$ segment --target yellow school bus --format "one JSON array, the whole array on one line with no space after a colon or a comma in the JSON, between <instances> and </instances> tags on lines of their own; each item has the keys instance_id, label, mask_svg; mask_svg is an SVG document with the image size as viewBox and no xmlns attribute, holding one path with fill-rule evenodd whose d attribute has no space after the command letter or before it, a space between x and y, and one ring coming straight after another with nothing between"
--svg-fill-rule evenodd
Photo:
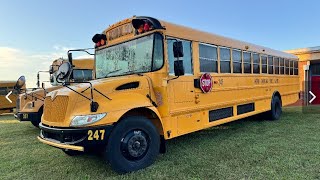
<instances>
[{"instance_id":1,"label":"yellow school bus","mask_svg":"<svg viewBox=\"0 0 320 180\"><path fill-rule=\"evenodd\" d=\"M39 72L38 75L38 88L32 91L24 93L20 95L17 101L17 111L15 117L21 121L30 121L37 128L40 122L43 111L44 100L47 93L56 90L62 87L62 84L56 81L56 78L59 66L66 61L60 58L53 61L48 72L47 70L46 72L50 73L50 79L51 87L45 88L40 88L39 77ZM93 68L94 64L93 59L77 59L72 61L73 67L72 75L69 79L74 82L93 80Z\"/></svg>"},{"instance_id":2,"label":"yellow school bus","mask_svg":"<svg viewBox=\"0 0 320 180\"><path fill-rule=\"evenodd\" d=\"M17 91L15 91L15 88L17 81L0 81L0 114L5 113L9 113L14 111L14 108L16 108L16 102L15 104L17 97ZM10 103L10 101L6 99L6 96L11 90L12 92L8 98L12 101Z\"/></svg>"},{"instance_id":3,"label":"yellow school bus","mask_svg":"<svg viewBox=\"0 0 320 180\"><path fill-rule=\"evenodd\" d=\"M155 161L157 154L165 152L165 141L186 134L261 113L266 112L266 119L275 120L280 118L283 106L296 102L299 96L299 87L297 57L283 52L201 31L144 16L134 17L110 25L103 33L94 35L92 39L95 44L95 80L75 85L71 84L47 94L45 101L45 109L40 126L41 132L38 138L41 142L61 149L69 155L75 155L82 151L99 150L104 151L106 159L115 171L122 173L133 171L149 166ZM61 79L67 71L66 64Z\"/></svg>"}]
</instances>

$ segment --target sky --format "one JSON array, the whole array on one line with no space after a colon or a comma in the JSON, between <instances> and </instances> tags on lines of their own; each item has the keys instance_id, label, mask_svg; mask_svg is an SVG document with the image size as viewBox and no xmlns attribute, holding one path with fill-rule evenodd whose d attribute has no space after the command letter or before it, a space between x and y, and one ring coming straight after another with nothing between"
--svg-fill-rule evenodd
<instances>
[{"instance_id":1,"label":"sky","mask_svg":"<svg viewBox=\"0 0 320 180\"><path fill-rule=\"evenodd\" d=\"M279 50L287 50L305 47L320 46L320 23L318 23L320 15L320 1L314 0L303 1L277 0L260 1L254 0L209 0L205 1L201 0L194 1L182 0L170 0L154 1L150 0L128 1L116 1L96 0L92 1L76 0L56 0L52 1L46 0L30 0L26 1L16 0L0 0L0 80L16 80L21 75L26 75L27 87L36 87L36 73L41 70L48 70L49 66L53 60L62 57L67 58L67 49L94 47L91 39L94 34L99 33L112 24L135 15L149 16L178 24L256 44ZM41 76L43 80L48 80L48 76ZM85 54L76 54L80 56Z\"/></svg>"}]
</instances>

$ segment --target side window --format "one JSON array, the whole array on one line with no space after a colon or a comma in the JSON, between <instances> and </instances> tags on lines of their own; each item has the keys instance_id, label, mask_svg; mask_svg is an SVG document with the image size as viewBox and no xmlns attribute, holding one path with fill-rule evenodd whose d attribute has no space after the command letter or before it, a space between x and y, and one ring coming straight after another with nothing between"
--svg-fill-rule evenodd
<instances>
[{"instance_id":1,"label":"side window","mask_svg":"<svg viewBox=\"0 0 320 180\"><path fill-rule=\"evenodd\" d=\"M262 69L262 73L267 73L267 56L261 56L261 63Z\"/></svg>"},{"instance_id":2,"label":"side window","mask_svg":"<svg viewBox=\"0 0 320 180\"><path fill-rule=\"evenodd\" d=\"M293 75L294 67L294 61L292 60L290 60L290 75Z\"/></svg>"},{"instance_id":3,"label":"side window","mask_svg":"<svg viewBox=\"0 0 320 180\"><path fill-rule=\"evenodd\" d=\"M298 61L294 61L294 75L298 75Z\"/></svg>"},{"instance_id":4,"label":"side window","mask_svg":"<svg viewBox=\"0 0 320 180\"><path fill-rule=\"evenodd\" d=\"M285 74L288 75L290 74L290 70L289 61L288 59L285 59Z\"/></svg>"},{"instance_id":5,"label":"side window","mask_svg":"<svg viewBox=\"0 0 320 180\"><path fill-rule=\"evenodd\" d=\"M193 68L192 59L192 55L191 50L192 52L191 43L192 42L185 40L180 40L178 41L182 41L183 46L183 50L184 56L179 58L181 60L183 60L184 69L185 71L185 75L193 75ZM173 49L173 43L177 40L172 39L168 39L167 42L168 53L169 67L169 73L170 75L174 75L174 61L178 58L174 58Z\"/></svg>"},{"instance_id":6,"label":"side window","mask_svg":"<svg viewBox=\"0 0 320 180\"><path fill-rule=\"evenodd\" d=\"M231 61L231 57L230 48L220 47L220 73L231 73L230 63Z\"/></svg>"},{"instance_id":7,"label":"side window","mask_svg":"<svg viewBox=\"0 0 320 180\"><path fill-rule=\"evenodd\" d=\"M163 65L164 61L163 56L163 37L159 34L156 33L154 37L154 43L153 58L152 71L154 71L160 69Z\"/></svg>"},{"instance_id":8,"label":"side window","mask_svg":"<svg viewBox=\"0 0 320 180\"><path fill-rule=\"evenodd\" d=\"M285 68L284 63L284 59L282 58L280 58L280 74L284 74L284 70Z\"/></svg>"},{"instance_id":9,"label":"side window","mask_svg":"<svg viewBox=\"0 0 320 180\"><path fill-rule=\"evenodd\" d=\"M218 72L218 62L217 47L215 46L203 44L199 44L199 52L200 68L200 72Z\"/></svg>"},{"instance_id":10,"label":"side window","mask_svg":"<svg viewBox=\"0 0 320 180\"><path fill-rule=\"evenodd\" d=\"M268 56L268 74L273 74L273 56Z\"/></svg>"},{"instance_id":11,"label":"side window","mask_svg":"<svg viewBox=\"0 0 320 180\"><path fill-rule=\"evenodd\" d=\"M244 73L251 73L251 53L249 52L243 52L243 57L244 69Z\"/></svg>"},{"instance_id":12,"label":"side window","mask_svg":"<svg viewBox=\"0 0 320 180\"><path fill-rule=\"evenodd\" d=\"M274 60L274 68L275 70L274 69L275 74L279 74L279 57L275 57Z\"/></svg>"},{"instance_id":13,"label":"side window","mask_svg":"<svg viewBox=\"0 0 320 180\"><path fill-rule=\"evenodd\" d=\"M242 73L242 69L241 65L242 61L242 55L241 50L234 50L232 51L233 65L233 73Z\"/></svg>"},{"instance_id":14,"label":"side window","mask_svg":"<svg viewBox=\"0 0 320 180\"><path fill-rule=\"evenodd\" d=\"M260 73L260 58L259 54L255 53L253 55L253 73L258 74Z\"/></svg>"}]
</instances>

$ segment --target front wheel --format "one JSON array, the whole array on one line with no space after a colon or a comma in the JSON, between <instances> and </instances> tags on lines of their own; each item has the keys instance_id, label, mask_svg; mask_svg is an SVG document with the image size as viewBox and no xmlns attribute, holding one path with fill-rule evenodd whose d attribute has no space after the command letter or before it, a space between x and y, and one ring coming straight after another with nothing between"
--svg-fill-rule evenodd
<instances>
[{"instance_id":1,"label":"front wheel","mask_svg":"<svg viewBox=\"0 0 320 180\"><path fill-rule=\"evenodd\" d=\"M137 116L133 117L127 117L121 120L115 127L110 135L108 144L106 150L106 156L107 160L111 165L114 170L119 173L125 173L138 170L147 167L152 164L155 160L159 152L160 146L160 136L156 128L150 120L145 117L141 116Z\"/></svg>"}]
</instances>

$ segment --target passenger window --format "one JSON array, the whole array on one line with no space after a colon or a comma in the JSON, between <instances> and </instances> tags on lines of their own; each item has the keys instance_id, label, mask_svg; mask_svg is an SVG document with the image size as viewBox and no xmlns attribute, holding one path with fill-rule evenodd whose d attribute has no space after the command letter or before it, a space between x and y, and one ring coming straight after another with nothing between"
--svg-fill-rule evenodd
<instances>
[{"instance_id":1,"label":"passenger window","mask_svg":"<svg viewBox=\"0 0 320 180\"><path fill-rule=\"evenodd\" d=\"M261 61L262 69L262 73L267 73L267 56L261 56Z\"/></svg>"},{"instance_id":2,"label":"passenger window","mask_svg":"<svg viewBox=\"0 0 320 180\"><path fill-rule=\"evenodd\" d=\"M244 62L243 60L244 66L244 73L251 73L251 53L249 52L243 52L243 58Z\"/></svg>"},{"instance_id":3,"label":"passenger window","mask_svg":"<svg viewBox=\"0 0 320 180\"><path fill-rule=\"evenodd\" d=\"M233 73L242 73L242 69L241 65L242 61L242 55L241 50L233 50L232 54L233 62Z\"/></svg>"},{"instance_id":4,"label":"passenger window","mask_svg":"<svg viewBox=\"0 0 320 180\"><path fill-rule=\"evenodd\" d=\"M290 70L289 61L288 59L285 59L285 74L288 75L290 74Z\"/></svg>"},{"instance_id":5,"label":"passenger window","mask_svg":"<svg viewBox=\"0 0 320 180\"><path fill-rule=\"evenodd\" d=\"M295 74L293 73L294 69L294 61L292 60L290 60L290 75L291 75Z\"/></svg>"},{"instance_id":6,"label":"passenger window","mask_svg":"<svg viewBox=\"0 0 320 180\"><path fill-rule=\"evenodd\" d=\"M274 59L274 64L275 74L279 74L279 59L280 58L276 57Z\"/></svg>"},{"instance_id":7,"label":"passenger window","mask_svg":"<svg viewBox=\"0 0 320 180\"><path fill-rule=\"evenodd\" d=\"M273 74L273 56L268 56L268 74Z\"/></svg>"},{"instance_id":8,"label":"passenger window","mask_svg":"<svg viewBox=\"0 0 320 180\"><path fill-rule=\"evenodd\" d=\"M178 58L181 60L183 60L184 69L185 71L185 75L193 75L193 68L192 59L192 55L191 50L192 52L191 42L189 41L184 40L180 40L178 41L182 41L183 47L183 55L185 56ZM170 75L174 75L174 61L178 59L176 58L174 58L173 49L173 43L177 41L178 39L176 40L171 38L167 40L168 55L169 63L169 73Z\"/></svg>"},{"instance_id":9,"label":"passenger window","mask_svg":"<svg viewBox=\"0 0 320 180\"><path fill-rule=\"evenodd\" d=\"M231 73L230 63L231 61L231 57L230 48L228 48L220 47L220 73Z\"/></svg>"},{"instance_id":10,"label":"passenger window","mask_svg":"<svg viewBox=\"0 0 320 180\"><path fill-rule=\"evenodd\" d=\"M218 72L218 62L217 47L215 46L203 44L199 44L199 52L200 68L200 72Z\"/></svg>"},{"instance_id":11,"label":"passenger window","mask_svg":"<svg viewBox=\"0 0 320 180\"><path fill-rule=\"evenodd\" d=\"M294 75L298 75L298 61L294 61Z\"/></svg>"},{"instance_id":12,"label":"passenger window","mask_svg":"<svg viewBox=\"0 0 320 180\"><path fill-rule=\"evenodd\" d=\"M260 73L260 58L259 54L255 53L253 55L253 73L258 74Z\"/></svg>"},{"instance_id":13,"label":"passenger window","mask_svg":"<svg viewBox=\"0 0 320 180\"><path fill-rule=\"evenodd\" d=\"M280 74L284 74L285 68L284 63L284 59L282 58L280 58Z\"/></svg>"}]
</instances>

